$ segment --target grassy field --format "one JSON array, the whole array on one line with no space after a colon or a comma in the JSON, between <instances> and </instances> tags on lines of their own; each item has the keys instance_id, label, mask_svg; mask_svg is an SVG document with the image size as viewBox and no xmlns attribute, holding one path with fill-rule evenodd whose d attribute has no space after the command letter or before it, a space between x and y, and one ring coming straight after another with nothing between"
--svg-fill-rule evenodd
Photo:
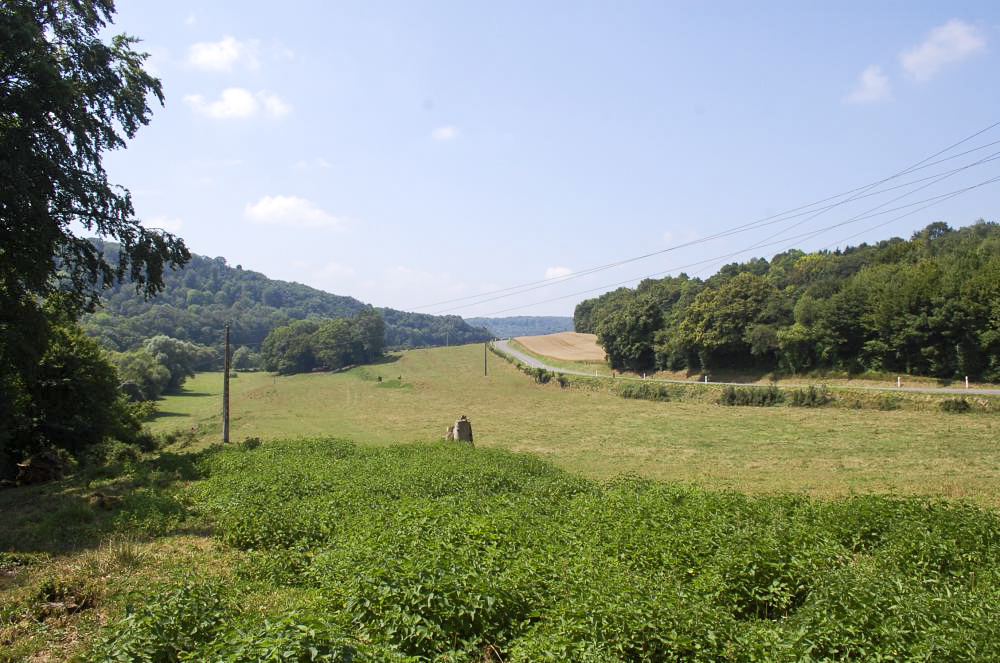
<instances>
[{"instance_id":1,"label":"grassy field","mask_svg":"<svg viewBox=\"0 0 1000 663\"><path fill-rule=\"evenodd\" d=\"M487 377L483 376L483 346L472 345L414 351L393 357L390 362L339 373L281 377L268 374L242 374L232 382L232 438L260 437L265 440L300 435L335 435L375 446L443 437L447 425L464 413L472 420L477 445L532 453L568 470L594 479L627 473L755 493L800 492L820 497L876 492L966 498L991 507L1000 506L1000 420L995 415L871 410L726 407L704 403L660 403L622 399L610 393L538 385L490 352ZM196 427L206 441L219 439L221 374L203 374L188 382L184 393L161 402L162 415L151 424L154 431Z\"/></svg>"},{"instance_id":2,"label":"grassy field","mask_svg":"<svg viewBox=\"0 0 1000 663\"><path fill-rule=\"evenodd\" d=\"M1000 418L982 413L951 415L937 411L724 407L708 401L656 402L621 399L602 381L592 389L540 385L492 353L483 377L483 348L477 345L407 352L378 365L340 373L300 375L241 374L232 381L233 439L237 444L219 448L222 374L203 374L189 381L183 394L164 399L153 432L191 431L159 453L127 455L57 482L0 491L0 661L263 660L288 650L293 660L420 661L512 661L809 660L810 654L829 660L995 660L999 631L996 557ZM451 445L405 445L435 439L462 413L473 419L477 450ZM863 493L889 493L969 499L978 505L862 497L841 501L760 495L778 492L802 493L822 498ZM602 481L628 473L756 494L751 496L635 480ZM118 500L110 510L94 504L98 493Z\"/></svg>"}]
</instances>

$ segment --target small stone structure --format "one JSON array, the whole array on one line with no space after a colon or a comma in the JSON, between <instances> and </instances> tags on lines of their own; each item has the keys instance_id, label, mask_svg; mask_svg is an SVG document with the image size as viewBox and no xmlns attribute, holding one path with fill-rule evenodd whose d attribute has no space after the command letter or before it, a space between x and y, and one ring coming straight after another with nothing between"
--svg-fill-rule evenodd
<instances>
[{"instance_id":1,"label":"small stone structure","mask_svg":"<svg viewBox=\"0 0 1000 663\"><path fill-rule=\"evenodd\" d=\"M446 434L446 439L451 440L467 442L471 447L473 443L473 436L471 422L464 414L460 419L455 422L455 424L449 427Z\"/></svg>"}]
</instances>

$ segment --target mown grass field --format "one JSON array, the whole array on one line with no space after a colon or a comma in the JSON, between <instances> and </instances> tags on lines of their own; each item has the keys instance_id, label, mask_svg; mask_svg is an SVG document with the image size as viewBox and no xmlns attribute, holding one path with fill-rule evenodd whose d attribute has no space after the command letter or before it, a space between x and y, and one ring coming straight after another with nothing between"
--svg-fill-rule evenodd
<instances>
[{"instance_id":1,"label":"mown grass field","mask_svg":"<svg viewBox=\"0 0 1000 663\"><path fill-rule=\"evenodd\" d=\"M336 374L313 374L284 377L252 372L232 380L232 440L259 437L265 440L302 435L335 435L373 446L441 438L448 424L464 413L473 421L476 445L528 452L584 477L603 479L631 472L647 478L689 481L708 488L728 488L751 493L795 492L822 497L874 492L964 498L995 508L1000 502L1000 417L980 413L949 415L930 407L927 411L725 407L709 403L630 401L600 390L562 389L556 384L538 385L490 352L487 358L489 375L484 378L482 345L408 351L387 363ZM162 415L150 425L156 431L197 427L206 441L219 439L222 375L202 374L187 383L184 394L161 401Z\"/></svg>"}]
</instances>

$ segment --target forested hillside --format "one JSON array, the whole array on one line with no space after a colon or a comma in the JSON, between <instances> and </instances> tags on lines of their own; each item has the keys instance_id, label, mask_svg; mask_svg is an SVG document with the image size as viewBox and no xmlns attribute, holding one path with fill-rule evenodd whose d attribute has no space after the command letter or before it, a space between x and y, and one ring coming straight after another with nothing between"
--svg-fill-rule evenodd
<instances>
[{"instance_id":1,"label":"forested hillside","mask_svg":"<svg viewBox=\"0 0 1000 663\"><path fill-rule=\"evenodd\" d=\"M513 316L501 318L488 318L484 317L464 318L470 326L485 328L495 336L505 338L524 336L543 335L573 330L573 321L572 317L550 316Z\"/></svg>"},{"instance_id":2,"label":"forested hillside","mask_svg":"<svg viewBox=\"0 0 1000 663\"><path fill-rule=\"evenodd\" d=\"M310 318L343 318L358 315L367 305L355 298L327 293L301 284L271 279L257 272L228 266L225 259L193 255L185 269L164 273L164 289L154 300L144 300L130 283L117 284L108 290L98 311L82 320L86 333L99 339L106 348L119 351L136 348L149 338L162 335L209 346L220 346L224 324L231 323L232 345L258 351L270 331L294 321ZM473 328L457 316L436 316L377 308L385 320L387 348L407 348L483 341L490 337L486 330ZM106 254L113 256L117 251L117 245L96 242Z\"/></svg>"},{"instance_id":3,"label":"forested hillside","mask_svg":"<svg viewBox=\"0 0 1000 663\"><path fill-rule=\"evenodd\" d=\"M798 372L820 369L895 371L947 378L969 377L1000 381L1000 224L981 222L955 231L943 223L933 223L907 240L896 238L831 252L804 253L795 249L775 256L769 261L762 258L725 266L707 281L682 275L641 282L636 289L621 288L578 304L574 317L575 331L596 333L615 368L703 371L722 368L749 368Z\"/></svg>"}]
</instances>

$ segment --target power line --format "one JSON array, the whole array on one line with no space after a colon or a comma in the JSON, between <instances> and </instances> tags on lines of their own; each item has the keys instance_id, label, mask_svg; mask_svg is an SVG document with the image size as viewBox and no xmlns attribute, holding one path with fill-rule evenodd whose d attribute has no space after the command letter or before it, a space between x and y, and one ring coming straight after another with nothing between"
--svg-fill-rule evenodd
<instances>
[{"instance_id":1,"label":"power line","mask_svg":"<svg viewBox=\"0 0 1000 663\"><path fill-rule=\"evenodd\" d=\"M605 291L639 281L663 276L675 271L687 269L708 263L720 264L719 262L765 246L782 244L790 240L808 239L833 229L857 222L930 201L927 205L890 219L832 244L831 246L835 246L842 242L924 210L975 189L1000 181L1000 175L978 183L974 185L912 203L901 207L869 215L861 219L852 219L765 245L752 247L724 255L706 259L684 265L669 268L665 270L644 276L633 277L625 280L551 298L511 307L482 314L482 318L497 315L538 305L566 299L599 291ZM786 251L793 247L786 247ZM466 306L479 304L475 303Z\"/></svg>"},{"instance_id":2,"label":"power line","mask_svg":"<svg viewBox=\"0 0 1000 663\"><path fill-rule=\"evenodd\" d=\"M475 300L480 304L548 287L641 260L696 245L746 232L801 216L813 215L790 227L795 227L832 209L859 200L941 176L937 174L874 192L870 189L910 173L949 161L1000 143L996 141L935 161L936 158L1000 125L998 121L887 177L835 195L753 221L707 236L641 255L576 271L564 276L538 280L476 294L444 300L414 307L415 311L464 301ZM944 174L960 172L987 160L982 160L955 169ZM438 313L465 308L473 304L441 309ZM817 210L815 207L831 201L838 201ZM847 195L847 200L837 200Z\"/></svg>"}]
</instances>

